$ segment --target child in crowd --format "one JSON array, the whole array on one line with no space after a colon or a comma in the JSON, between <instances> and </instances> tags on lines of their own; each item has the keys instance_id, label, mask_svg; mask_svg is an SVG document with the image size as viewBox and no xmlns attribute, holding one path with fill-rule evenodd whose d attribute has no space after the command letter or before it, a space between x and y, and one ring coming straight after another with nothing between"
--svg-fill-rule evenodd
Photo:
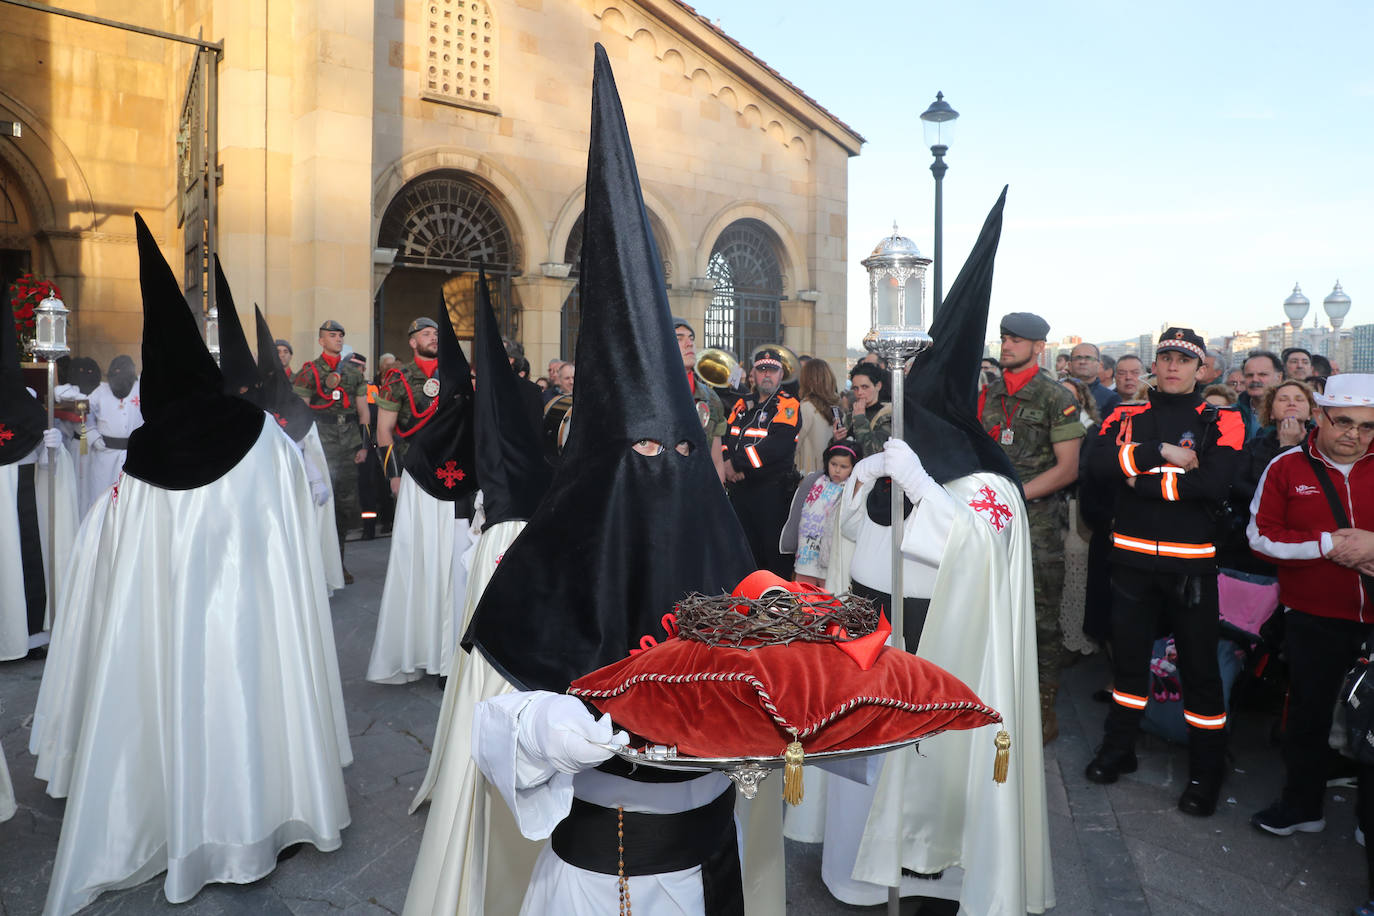
<instances>
[{"instance_id":1,"label":"child in crowd","mask_svg":"<svg viewBox=\"0 0 1374 916\"><path fill-rule=\"evenodd\" d=\"M785 554L795 554L794 577L796 582L824 586L830 557L833 525L840 496L858 458L858 445L851 438L832 443L823 454L824 471L811 472L803 478L795 493L788 519L781 532L779 550Z\"/></svg>"}]
</instances>

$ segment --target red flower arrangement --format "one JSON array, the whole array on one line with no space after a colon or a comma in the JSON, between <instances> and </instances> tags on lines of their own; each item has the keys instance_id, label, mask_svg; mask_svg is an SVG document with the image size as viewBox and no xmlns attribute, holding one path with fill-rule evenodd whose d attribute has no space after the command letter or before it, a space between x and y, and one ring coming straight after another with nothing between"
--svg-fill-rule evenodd
<instances>
[{"instance_id":1,"label":"red flower arrangement","mask_svg":"<svg viewBox=\"0 0 1374 916\"><path fill-rule=\"evenodd\" d=\"M61 298L61 293L56 285L48 281L38 279L31 273L24 273L8 289L21 351L21 360L26 354L36 330L36 306L49 296Z\"/></svg>"}]
</instances>

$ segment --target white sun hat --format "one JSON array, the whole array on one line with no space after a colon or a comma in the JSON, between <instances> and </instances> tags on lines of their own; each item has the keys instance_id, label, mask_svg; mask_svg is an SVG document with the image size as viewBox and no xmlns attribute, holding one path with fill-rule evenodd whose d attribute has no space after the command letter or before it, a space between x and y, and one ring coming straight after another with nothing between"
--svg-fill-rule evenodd
<instances>
[{"instance_id":1,"label":"white sun hat","mask_svg":"<svg viewBox=\"0 0 1374 916\"><path fill-rule=\"evenodd\" d=\"M1327 380L1324 392L1314 393L1316 404L1325 407L1374 407L1374 374L1343 373L1331 377Z\"/></svg>"}]
</instances>

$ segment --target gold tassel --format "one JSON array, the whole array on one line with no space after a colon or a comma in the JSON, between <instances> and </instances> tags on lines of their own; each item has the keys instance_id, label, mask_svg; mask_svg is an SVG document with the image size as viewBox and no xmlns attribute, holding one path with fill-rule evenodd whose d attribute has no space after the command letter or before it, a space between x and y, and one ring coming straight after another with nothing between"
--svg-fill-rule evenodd
<instances>
[{"instance_id":1,"label":"gold tassel","mask_svg":"<svg viewBox=\"0 0 1374 916\"><path fill-rule=\"evenodd\" d=\"M802 746L800 742L794 741L787 745L784 756L785 763L784 772L784 800L789 804L795 806L801 802L804 796L803 775L802 768L804 755Z\"/></svg>"},{"instance_id":2,"label":"gold tassel","mask_svg":"<svg viewBox=\"0 0 1374 916\"><path fill-rule=\"evenodd\" d=\"M1010 734L1005 730L1000 730L995 737L996 751L993 778L995 783L1003 784L1007 781L1009 765L1009 756L1011 744Z\"/></svg>"}]
</instances>

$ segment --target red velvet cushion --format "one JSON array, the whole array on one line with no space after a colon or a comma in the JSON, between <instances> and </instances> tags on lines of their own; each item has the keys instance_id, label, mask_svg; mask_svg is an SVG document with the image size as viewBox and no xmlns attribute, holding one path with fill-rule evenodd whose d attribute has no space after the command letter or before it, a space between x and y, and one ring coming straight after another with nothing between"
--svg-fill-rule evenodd
<instances>
[{"instance_id":1,"label":"red velvet cushion","mask_svg":"<svg viewBox=\"0 0 1374 916\"><path fill-rule=\"evenodd\" d=\"M571 685L568 693L585 698L623 727L655 744L676 745L681 754L703 757L779 755L791 740L799 740L806 752L865 747L931 735L949 729L967 729L1002 720L1000 714L984 704L968 687L941 667L905 652L885 647L869 670L863 670L833 643L796 643L747 649L715 647L680 638L674 638L580 678Z\"/></svg>"}]
</instances>

